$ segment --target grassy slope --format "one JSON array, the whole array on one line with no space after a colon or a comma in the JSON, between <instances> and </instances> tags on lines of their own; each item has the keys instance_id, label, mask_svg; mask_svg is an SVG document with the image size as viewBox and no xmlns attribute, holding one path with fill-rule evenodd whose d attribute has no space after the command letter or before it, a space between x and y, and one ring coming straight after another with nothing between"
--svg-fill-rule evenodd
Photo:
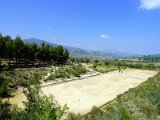
<instances>
[{"instance_id":1,"label":"grassy slope","mask_svg":"<svg viewBox=\"0 0 160 120\"><path fill-rule=\"evenodd\" d=\"M44 76L48 75L47 74L50 70L50 68L18 68L11 70L1 71L0 75L4 78L6 82L8 82L10 86L14 88L15 87L21 86L25 87L28 83L30 79L34 77L34 75L36 75L40 78L38 79L42 79Z\"/></svg>"}]
</instances>

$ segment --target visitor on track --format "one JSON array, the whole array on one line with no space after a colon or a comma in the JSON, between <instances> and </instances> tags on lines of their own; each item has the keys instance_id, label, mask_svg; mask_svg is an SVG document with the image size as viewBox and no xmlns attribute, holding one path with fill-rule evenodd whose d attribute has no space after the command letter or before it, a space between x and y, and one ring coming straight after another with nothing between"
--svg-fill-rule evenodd
<instances>
[{"instance_id":1,"label":"visitor on track","mask_svg":"<svg viewBox=\"0 0 160 120\"><path fill-rule=\"evenodd\" d=\"M119 73L123 73L123 72L120 66L118 67Z\"/></svg>"}]
</instances>

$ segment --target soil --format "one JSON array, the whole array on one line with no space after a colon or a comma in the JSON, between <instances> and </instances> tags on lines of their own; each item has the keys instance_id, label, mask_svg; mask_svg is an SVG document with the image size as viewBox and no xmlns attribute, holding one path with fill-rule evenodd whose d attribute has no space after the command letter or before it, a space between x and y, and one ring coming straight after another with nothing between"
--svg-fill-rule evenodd
<instances>
[{"instance_id":1,"label":"soil","mask_svg":"<svg viewBox=\"0 0 160 120\"><path fill-rule=\"evenodd\" d=\"M67 104L68 107L70 112L85 114L89 112L93 106L95 106L99 107L108 102L116 98L118 94L119 95L129 90L128 89L136 87L147 80L148 80L148 78L153 76L158 73L154 71L143 70L139 70L127 69L122 71L122 73L119 73L119 71L115 71L104 74L99 75L97 76L89 77L79 80L63 83L64 84L50 85L45 87L41 87L44 94L49 96L50 95L55 97L56 101L61 105ZM26 98L23 93L19 93L14 96L15 97L9 98L9 102L12 104L17 104L19 108L20 107L22 108L24 107L22 101L26 101Z\"/></svg>"}]
</instances>

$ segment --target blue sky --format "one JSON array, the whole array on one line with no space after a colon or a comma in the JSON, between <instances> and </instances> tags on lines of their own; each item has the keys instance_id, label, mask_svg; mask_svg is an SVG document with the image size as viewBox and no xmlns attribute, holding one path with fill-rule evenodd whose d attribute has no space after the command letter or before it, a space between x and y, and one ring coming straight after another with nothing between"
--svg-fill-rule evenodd
<instances>
[{"instance_id":1,"label":"blue sky","mask_svg":"<svg viewBox=\"0 0 160 120\"><path fill-rule=\"evenodd\" d=\"M102 50L109 49L117 51L124 52L143 54L151 54L160 53L160 0L0 0L0 32L4 35L10 34L13 38L19 34L23 39L32 37L42 39L54 43L88 49L91 50Z\"/></svg>"}]
</instances>

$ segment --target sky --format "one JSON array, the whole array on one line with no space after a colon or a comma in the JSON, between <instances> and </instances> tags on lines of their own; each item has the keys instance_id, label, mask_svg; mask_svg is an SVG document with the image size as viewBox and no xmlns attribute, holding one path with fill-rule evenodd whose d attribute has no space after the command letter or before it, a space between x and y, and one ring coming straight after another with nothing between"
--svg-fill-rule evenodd
<instances>
[{"instance_id":1,"label":"sky","mask_svg":"<svg viewBox=\"0 0 160 120\"><path fill-rule=\"evenodd\" d=\"M20 35L22 39L31 38L36 38L44 40L50 42L64 45L68 46L77 47L90 50L112 50L122 52L141 54L155 54L160 53L160 0L0 0L0 32L4 35L10 35L13 39L18 35Z\"/></svg>"}]
</instances>

